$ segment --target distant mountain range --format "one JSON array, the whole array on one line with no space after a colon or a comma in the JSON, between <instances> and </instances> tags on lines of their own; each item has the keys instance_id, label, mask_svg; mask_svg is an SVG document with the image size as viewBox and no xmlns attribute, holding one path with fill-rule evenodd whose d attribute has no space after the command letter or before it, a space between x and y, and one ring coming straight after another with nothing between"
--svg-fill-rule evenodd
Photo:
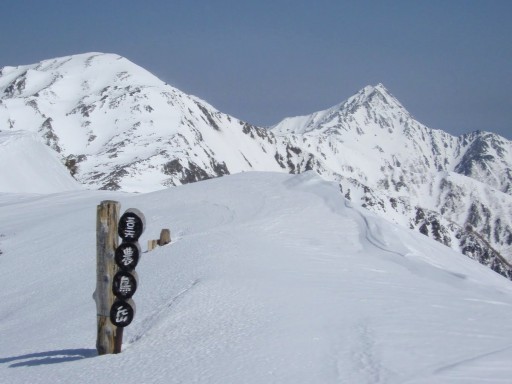
<instances>
[{"instance_id":1,"label":"distant mountain range","mask_svg":"<svg viewBox=\"0 0 512 384\"><path fill-rule=\"evenodd\" d=\"M37 64L2 68L0 72L0 143L13 143L17 137L27 142L26 135L14 131L25 131L37 136L67 168L73 177L88 188L146 192L234 173L250 171L271 171L293 173L315 171L326 179L337 182L344 197L390 220L416 230L486 265L505 276L512 277L512 142L491 132L475 132L457 137L442 131L429 128L415 120L382 84L366 87L344 102L328 109L305 116L288 118L271 128L257 127L221 112L199 98L184 93L160 80L147 71L124 58L113 54L89 53L43 61ZM0 191L14 191L6 182ZM13 158L11 168L15 169L20 159ZM27 156L16 150L13 156ZM61 184L69 188L69 179Z\"/></svg>"}]
</instances>

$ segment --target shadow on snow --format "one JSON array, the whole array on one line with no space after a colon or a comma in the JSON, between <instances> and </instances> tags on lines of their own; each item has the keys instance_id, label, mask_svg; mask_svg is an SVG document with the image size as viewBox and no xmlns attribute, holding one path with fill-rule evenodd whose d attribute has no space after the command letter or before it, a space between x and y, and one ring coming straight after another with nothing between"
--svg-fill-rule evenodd
<instances>
[{"instance_id":1,"label":"shadow on snow","mask_svg":"<svg viewBox=\"0 0 512 384\"><path fill-rule=\"evenodd\" d=\"M8 366L12 368L55 364L73 361L97 356L97 352L96 349L66 349L62 350L58 350L33 353L10 357L0 358L0 364L16 362Z\"/></svg>"}]
</instances>

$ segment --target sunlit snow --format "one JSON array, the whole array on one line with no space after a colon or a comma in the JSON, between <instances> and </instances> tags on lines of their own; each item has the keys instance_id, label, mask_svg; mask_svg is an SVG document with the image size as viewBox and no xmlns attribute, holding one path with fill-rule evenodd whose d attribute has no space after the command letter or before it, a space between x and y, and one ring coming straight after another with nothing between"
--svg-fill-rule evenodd
<instances>
[{"instance_id":1,"label":"sunlit snow","mask_svg":"<svg viewBox=\"0 0 512 384\"><path fill-rule=\"evenodd\" d=\"M512 372L512 285L509 281L477 263L424 236L399 227L350 204L341 194L337 185L324 181L311 171L297 176L273 173L245 173L141 195L95 191L73 191L46 195L0 194L0 382L12 384L63 383L357 383L510 383ZM145 254L137 268L141 285L134 297L138 309L133 323L125 329L123 352L118 355L96 356L96 308L91 296L95 286L95 205L106 199L120 200L123 210L134 206L146 214L147 227L140 244L157 237L161 228L171 228L173 243Z\"/></svg>"}]
</instances>

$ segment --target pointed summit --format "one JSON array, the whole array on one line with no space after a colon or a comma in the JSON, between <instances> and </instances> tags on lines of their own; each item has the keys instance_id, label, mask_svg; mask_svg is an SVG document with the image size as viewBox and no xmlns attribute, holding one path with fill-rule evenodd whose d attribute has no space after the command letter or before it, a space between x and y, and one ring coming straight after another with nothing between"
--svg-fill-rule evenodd
<instances>
[{"instance_id":1,"label":"pointed summit","mask_svg":"<svg viewBox=\"0 0 512 384\"><path fill-rule=\"evenodd\" d=\"M317 112L310 115L291 118L287 118L272 128L273 132L282 134L289 133L301 134L305 133L320 134L352 130L357 125L359 133L363 133L368 129L389 127L393 128L395 121L407 121L412 120L412 117L399 101L389 92L383 84L380 83L374 86L366 86L357 93L345 101L326 110Z\"/></svg>"},{"instance_id":2,"label":"pointed summit","mask_svg":"<svg viewBox=\"0 0 512 384\"><path fill-rule=\"evenodd\" d=\"M352 109L359 107L364 107L373 110L380 110L391 109L400 111L410 117L409 113L403 106L388 90L381 82L375 86L367 86L346 101L340 105L340 107Z\"/></svg>"}]
</instances>

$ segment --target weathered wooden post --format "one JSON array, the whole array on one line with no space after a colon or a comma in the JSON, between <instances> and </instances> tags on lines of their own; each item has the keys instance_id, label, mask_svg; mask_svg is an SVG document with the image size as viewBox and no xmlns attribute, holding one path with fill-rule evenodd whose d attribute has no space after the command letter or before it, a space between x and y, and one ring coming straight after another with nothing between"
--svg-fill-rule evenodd
<instances>
[{"instance_id":1,"label":"weathered wooden post","mask_svg":"<svg viewBox=\"0 0 512 384\"><path fill-rule=\"evenodd\" d=\"M114 299L111 287L113 277L117 271L117 267L114 258L115 251L118 245L117 225L119 217L120 207L119 202L106 200L100 203L97 207L97 254L96 277L96 289L94 294L97 310L97 338L96 347L99 355L114 353L114 342L117 330L112 324L110 320L110 312Z\"/></svg>"},{"instance_id":2,"label":"weathered wooden post","mask_svg":"<svg viewBox=\"0 0 512 384\"><path fill-rule=\"evenodd\" d=\"M134 270L139 260L141 252L138 239L144 230L145 224L144 215L136 209L128 209L119 220L120 204L115 201L102 201L97 208L97 258L96 289L93 296L96 302L97 310L97 323L98 327L96 347L99 355L117 353L121 352L123 328L132 322L135 312L135 305L131 299L138 286L138 277ZM122 238L122 243L118 246L118 236Z\"/></svg>"},{"instance_id":3,"label":"weathered wooden post","mask_svg":"<svg viewBox=\"0 0 512 384\"><path fill-rule=\"evenodd\" d=\"M160 233L160 235L159 239L156 239L148 240L148 244L147 249L148 252L153 250L158 246L163 246L169 244L171 241L171 237L170 230L168 229L162 229Z\"/></svg>"},{"instance_id":4,"label":"weathered wooden post","mask_svg":"<svg viewBox=\"0 0 512 384\"><path fill-rule=\"evenodd\" d=\"M140 258L140 247L138 240L145 228L145 217L138 209L130 208L124 212L119 220L118 231L118 235L122 240L122 244L115 250L115 261L120 270L114 275L111 290L116 298L110 310L110 322L117 327L114 343L114 353L120 353L122 344L123 333L123 329L131 323L135 314L135 304L131 298L137 289L138 283L138 276L134 270Z\"/></svg>"},{"instance_id":5,"label":"weathered wooden post","mask_svg":"<svg viewBox=\"0 0 512 384\"><path fill-rule=\"evenodd\" d=\"M162 229L160 235L160 239L159 237L158 244L159 246L163 246L170 243L171 241L170 229Z\"/></svg>"},{"instance_id":6,"label":"weathered wooden post","mask_svg":"<svg viewBox=\"0 0 512 384\"><path fill-rule=\"evenodd\" d=\"M150 251L154 250L158 245L158 240L154 239L150 240L148 240L148 243L147 250Z\"/></svg>"}]
</instances>

